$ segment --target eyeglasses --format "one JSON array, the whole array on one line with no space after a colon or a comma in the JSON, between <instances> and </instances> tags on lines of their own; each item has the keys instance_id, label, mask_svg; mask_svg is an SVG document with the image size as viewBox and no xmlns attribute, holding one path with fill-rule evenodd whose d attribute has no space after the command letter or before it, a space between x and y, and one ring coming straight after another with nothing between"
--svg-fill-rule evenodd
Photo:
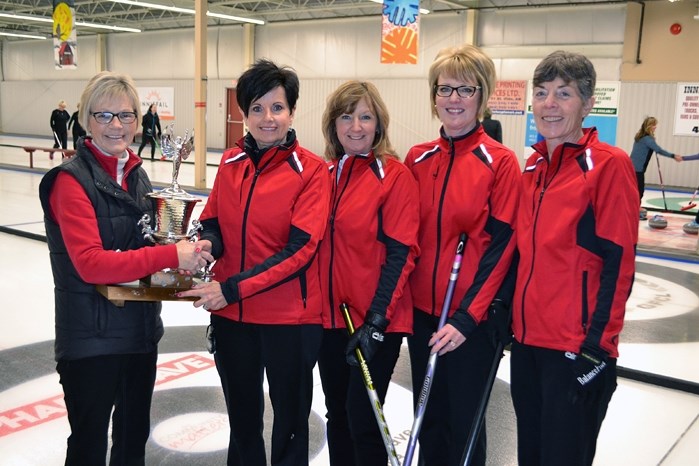
<instances>
[{"instance_id":1,"label":"eyeglasses","mask_svg":"<svg viewBox=\"0 0 699 466\"><path fill-rule=\"evenodd\" d=\"M91 114L99 124L107 124L111 123L115 116L123 124L130 124L136 121L137 117L137 113L133 112L120 112L116 113L110 112L92 112Z\"/></svg>"},{"instance_id":2,"label":"eyeglasses","mask_svg":"<svg viewBox=\"0 0 699 466\"><path fill-rule=\"evenodd\" d=\"M472 98L477 91L481 89L481 86L462 86L454 87L447 85L436 85L435 87L436 95L440 97L450 97L455 90L460 98Z\"/></svg>"}]
</instances>

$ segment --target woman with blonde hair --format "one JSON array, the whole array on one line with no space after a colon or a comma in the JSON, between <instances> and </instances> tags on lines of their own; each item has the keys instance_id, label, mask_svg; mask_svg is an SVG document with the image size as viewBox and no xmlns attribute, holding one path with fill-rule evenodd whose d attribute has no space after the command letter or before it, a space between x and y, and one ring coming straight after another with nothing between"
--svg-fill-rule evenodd
<instances>
[{"instance_id":1,"label":"woman with blonde hair","mask_svg":"<svg viewBox=\"0 0 699 466\"><path fill-rule=\"evenodd\" d=\"M639 202L642 200L645 186L645 173L648 164L654 152L664 156L673 158L678 162L682 162L682 157L665 150L658 145L655 140L655 132L658 122L655 117L650 116L645 118L639 130L634 137L634 142L630 156L635 170L639 194ZM646 219L646 210L641 207L640 216L641 221Z\"/></svg>"},{"instance_id":2,"label":"woman with blonde hair","mask_svg":"<svg viewBox=\"0 0 699 466\"><path fill-rule=\"evenodd\" d=\"M323 305L322 310L324 333L319 359L319 367L327 410L327 434L331 465L386 465L388 459L364 384L356 354L358 348L368 364L380 401L384 402L392 374L399 355L403 337L412 333L412 304L406 285L418 252L417 237L419 218L417 186L412 176L396 155L388 136L389 113L377 89L369 82L349 81L338 87L328 98L322 125L326 143L325 156L329 159L332 181L331 212L324 240L319 248L319 266ZM349 337L339 306L346 303L356 332Z\"/></svg>"},{"instance_id":3,"label":"woman with blonde hair","mask_svg":"<svg viewBox=\"0 0 699 466\"><path fill-rule=\"evenodd\" d=\"M419 261L409 280L414 309L413 335L408 339L411 364L414 402L417 407L431 352L439 354L439 368L435 373L419 436L421 460L427 465L454 466L460 463L469 434L497 347L495 339L498 319L491 318L490 308L497 304L500 291L513 257L515 246L514 224L519 194L520 168L514 152L487 136L479 120L495 87L496 75L494 63L480 48L470 45L441 50L429 69L428 81L433 114L442 124L437 138L412 146L404 161L418 182L420 199ZM444 327L438 327L458 241L463 232L467 237L462 263ZM486 465L486 422L478 430L473 465Z\"/></svg>"}]
</instances>

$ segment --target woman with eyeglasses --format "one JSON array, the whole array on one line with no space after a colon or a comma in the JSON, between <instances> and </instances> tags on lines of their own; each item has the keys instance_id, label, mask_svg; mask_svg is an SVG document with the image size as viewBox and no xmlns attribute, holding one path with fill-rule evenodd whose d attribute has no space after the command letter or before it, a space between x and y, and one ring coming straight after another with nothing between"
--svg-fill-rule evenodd
<instances>
[{"instance_id":1,"label":"woman with eyeglasses","mask_svg":"<svg viewBox=\"0 0 699 466\"><path fill-rule=\"evenodd\" d=\"M494 304L498 312L507 307L507 296L497 295L512 261L515 243L513 225L517 208L520 174L519 164L513 151L487 136L479 122L496 82L495 68L491 59L474 45L441 50L429 70L432 112L442 123L438 139L413 146L404 161L418 181L420 198L420 228L418 241L421 254L410 280L414 309L414 334L408 339L411 363L414 401L417 405L430 353L439 353L439 358L419 436L421 464L450 466L460 464L473 418L484 390L489 370L496 354L496 327L488 312ZM438 331L438 325L459 237L463 232L467 236L461 269L454 291L446 324ZM482 424L472 464L484 466L486 455L485 422Z\"/></svg>"},{"instance_id":2,"label":"woman with eyeglasses","mask_svg":"<svg viewBox=\"0 0 699 466\"><path fill-rule=\"evenodd\" d=\"M155 218L151 200L146 197L152 187L141 161L129 148L138 125L139 97L131 77L104 71L91 79L81 97L80 123L89 133L79 140L75 156L47 173L40 184L40 194L55 286L55 356L71 430L67 443L66 465L106 464L110 418L113 422L110 464L144 464L146 443L150 432L150 408L156 374L157 344L163 334L160 302L128 301L118 307L97 291L96 285L129 282L166 268L177 268L184 272L195 272L212 260L210 241L188 242L154 246L143 238L138 222L146 213Z\"/></svg>"}]
</instances>

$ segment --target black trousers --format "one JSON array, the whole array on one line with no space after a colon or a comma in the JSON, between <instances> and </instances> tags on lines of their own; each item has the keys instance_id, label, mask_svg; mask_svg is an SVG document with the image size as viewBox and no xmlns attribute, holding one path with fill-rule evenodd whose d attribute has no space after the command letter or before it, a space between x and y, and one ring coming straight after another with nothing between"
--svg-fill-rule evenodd
<instances>
[{"instance_id":1,"label":"black trousers","mask_svg":"<svg viewBox=\"0 0 699 466\"><path fill-rule=\"evenodd\" d=\"M324 330L322 345L318 362L327 411L327 419L326 430L331 466L386 466L388 457L369 397L363 379L360 368L348 365L345 358L345 350L348 340L348 335L345 329ZM392 375L399 356L403 334L387 333L381 347L368 364L373 385L383 406Z\"/></svg>"},{"instance_id":2,"label":"black trousers","mask_svg":"<svg viewBox=\"0 0 699 466\"><path fill-rule=\"evenodd\" d=\"M151 148L151 159L154 159L156 145L153 136L144 134L143 132L142 137L142 141L139 147L138 152L139 158L141 155L142 151L146 145L146 144L150 144Z\"/></svg>"},{"instance_id":3,"label":"black trousers","mask_svg":"<svg viewBox=\"0 0 699 466\"><path fill-rule=\"evenodd\" d=\"M69 361L58 361L57 368L64 395L71 432L67 442L66 466L90 466L105 465L108 443L108 430L111 415L112 421L112 445L109 465L114 466L136 466L145 464L145 446L150 433L150 410L156 374L157 352L142 354L108 355Z\"/></svg>"},{"instance_id":4,"label":"black trousers","mask_svg":"<svg viewBox=\"0 0 699 466\"><path fill-rule=\"evenodd\" d=\"M269 396L274 414L271 447L271 465L299 466L308 464L309 435L308 420L311 408L313 392L313 369L316 364L322 337L322 325L267 325L240 323L212 314L211 321L214 329L217 350L214 356L225 397L231 430L227 465L262 466L267 465L263 429L265 398L263 383L265 371L269 387Z\"/></svg>"},{"instance_id":5,"label":"black trousers","mask_svg":"<svg viewBox=\"0 0 699 466\"><path fill-rule=\"evenodd\" d=\"M419 437L420 455L420 463L429 466L453 466L460 465L465 449L473 420L485 388L487 379L495 354L495 346L488 334L488 322L483 322L457 349L439 357L428 400ZM430 353L429 340L437 328L439 319L416 309L414 313L414 335L408 339L411 361L413 395L415 407L423 385ZM478 436L471 464L483 466L486 461L486 423L484 419Z\"/></svg>"},{"instance_id":6,"label":"black trousers","mask_svg":"<svg viewBox=\"0 0 699 466\"><path fill-rule=\"evenodd\" d=\"M53 130L54 134L54 143L53 148L57 148L68 149L67 142L67 130Z\"/></svg>"},{"instance_id":7,"label":"black trousers","mask_svg":"<svg viewBox=\"0 0 699 466\"><path fill-rule=\"evenodd\" d=\"M639 193L639 199L642 200L643 195L644 195L645 183L645 173L643 172L635 172L636 176L638 189Z\"/></svg>"},{"instance_id":8,"label":"black trousers","mask_svg":"<svg viewBox=\"0 0 699 466\"><path fill-rule=\"evenodd\" d=\"M582 392L571 369L572 361L566 357L563 351L534 347L513 342L511 349L511 393L517 421L518 465L523 466L588 466L592 464L596 449L596 441L611 398L616 388L616 359L609 359L606 367L598 377L602 377L599 384L592 390Z\"/></svg>"}]
</instances>

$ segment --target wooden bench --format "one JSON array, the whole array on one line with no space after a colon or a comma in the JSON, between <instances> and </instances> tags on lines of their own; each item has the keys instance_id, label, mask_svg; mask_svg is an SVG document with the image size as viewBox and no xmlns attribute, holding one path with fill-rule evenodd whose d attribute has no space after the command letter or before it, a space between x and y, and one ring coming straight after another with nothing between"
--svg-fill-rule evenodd
<instances>
[{"instance_id":1,"label":"wooden bench","mask_svg":"<svg viewBox=\"0 0 699 466\"><path fill-rule=\"evenodd\" d=\"M35 151L41 151L49 153L49 158L53 160L53 152L61 152L63 158L68 158L74 155L76 151L73 149L47 148L31 146L23 146L22 149L29 154L30 162L30 168L33 168L33 156Z\"/></svg>"}]
</instances>

